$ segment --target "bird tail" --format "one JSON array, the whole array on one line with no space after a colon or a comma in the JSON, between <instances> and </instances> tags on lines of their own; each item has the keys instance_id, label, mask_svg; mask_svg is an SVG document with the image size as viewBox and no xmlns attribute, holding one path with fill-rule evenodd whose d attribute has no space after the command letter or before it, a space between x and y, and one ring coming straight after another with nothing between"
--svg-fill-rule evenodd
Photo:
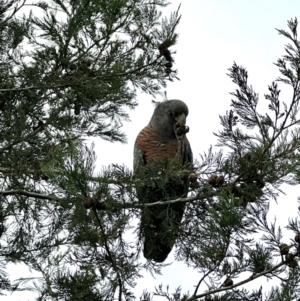
<instances>
[{"instance_id":1,"label":"bird tail","mask_svg":"<svg viewBox=\"0 0 300 301\"><path fill-rule=\"evenodd\" d=\"M144 239L144 247L143 254L146 259L153 260L160 263L165 261L172 249L178 236L181 221L184 211L184 205L181 205L181 208L176 207L176 210L170 206L163 210L161 206L155 206L150 209L144 209L142 213L141 224L142 222L142 228Z\"/></svg>"}]
</instances>

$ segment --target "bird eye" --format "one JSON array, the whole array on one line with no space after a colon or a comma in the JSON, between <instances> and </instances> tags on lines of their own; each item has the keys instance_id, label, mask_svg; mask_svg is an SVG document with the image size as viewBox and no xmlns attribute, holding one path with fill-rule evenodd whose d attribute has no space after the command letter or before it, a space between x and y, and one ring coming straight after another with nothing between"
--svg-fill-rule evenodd
<instances>
[{"instance_id":1,"label":"bird eye","mask_svg":"<svg viewBox=\"0 0 300 301\"><path fill-rule=\"evenodd\" d=\"M168 113L170 117L173 117L173 114L170 110Z\"/></svg>"}]
</instances>

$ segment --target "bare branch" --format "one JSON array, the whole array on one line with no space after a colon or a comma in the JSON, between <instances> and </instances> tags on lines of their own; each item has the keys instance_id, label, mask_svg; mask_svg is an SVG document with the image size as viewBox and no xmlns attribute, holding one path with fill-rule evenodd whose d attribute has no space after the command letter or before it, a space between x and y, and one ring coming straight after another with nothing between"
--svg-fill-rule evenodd
<instances>
[{"instance_id":1,"label":"bare branch","mask_svg":"<svg viewBox=\"0 0 300 301\"><path fill-rule=\"evenodd\" d=\"M62 201L66 199L62 198L59 198L55 196L51 195L41 194L42 193L31 192L23 190L10 190L6 191L0 191L0 195L4 196L15 195L21 195L35 198L42 199L47 199L55 201Z\"/></svg>"},{"instance_id":2,"label":"bare branch","mask_svg":"<svg viewBox=\"0 0 300 301\"><path fill-rule=\"evenodd\" d=\"M284 261L276 265L270 269L266 271L253 275L252 275L246 279L237 283L233 285L228 287L224 287L219 289L214 290L191 297L191 298L186 299L186 301L191 301L199 299L208 295L211 295L216 293L223 292L228 290L232 290L233 288L238 287L246 283L253 281L253 280L265 275L269 274L276 270L280 267L288 263L286 262L288 261Z\"/></svg>"}]
</instances>

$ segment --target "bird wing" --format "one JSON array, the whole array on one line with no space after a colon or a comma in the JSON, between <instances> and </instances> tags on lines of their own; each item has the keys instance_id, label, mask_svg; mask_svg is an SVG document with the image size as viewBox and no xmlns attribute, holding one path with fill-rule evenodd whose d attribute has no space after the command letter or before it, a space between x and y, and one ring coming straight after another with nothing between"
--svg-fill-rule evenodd
<instances>
[{"instance_id":1,"label":"bird wing","mask_svg":"<svg viewBox=\"0 0 300 301\"><path fill-rule=\"evenodd\" d=\"M143 166L145 166L146 162L145 158L145 154L143 150L139 147L137 142L136 140L134 147L134 155L133 170L134 174Z\"/></svg>"}]
</instances>

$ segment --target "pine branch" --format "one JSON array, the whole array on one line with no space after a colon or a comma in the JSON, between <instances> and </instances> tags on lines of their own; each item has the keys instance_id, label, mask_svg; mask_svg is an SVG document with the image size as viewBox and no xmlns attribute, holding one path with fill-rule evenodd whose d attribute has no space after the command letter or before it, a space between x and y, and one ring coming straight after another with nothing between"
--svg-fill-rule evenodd
<instances>
[{"instance_id":1,"label":"pine branch","mask_svg":"<svg viewBox=\"0 0 300 301\"><path fill-rule=\"evenodd\" d=\"M7 191L0 191L0 195L4 196L21 195L34 198L41 199L46 199L55 201L60 202L65 200L66 199L55 197L57 196L43 194L41 193L25 191L26 190L11 190Z\"/></svg>"},{"instance_id":2,"label":"pine branch","mask_svg":"<svg viewBox=\"0 0 300 301\"><path fill-rule=\"evenodd\" d=\"M287 261L282 261L282 262L276 265L270 269L266 271L253 275L252 275L246 279L239 282L230 286L210 291L205 293L199 294L195 296L189 297L191 298L186 299L186 301L191 301L199 299L208 295L211 295L216 293L223 292L228 290L232 290L232 289L240 286L249 282L253 281L253 280L266 275L270 274L274 271L278 269L280 267L288 263Z\"/></svg>"},{"instance_id":3,"label":"pine branch","mask_svg":"<svg viewBox=\"0 0 300 301\"><path fill-rule=\"evenodd\" d=\"M110 250L107 240L107 236L105 232L104 228L96 210L94 209L93 211L97 220L99 226L101 230L104 240L104 245L110 261L116 273L118 281L119 289L119 301L122 301L123 287L122 280L121 276L119 272L119 268L118 268Z\"/></svg>"}]
</instances>

